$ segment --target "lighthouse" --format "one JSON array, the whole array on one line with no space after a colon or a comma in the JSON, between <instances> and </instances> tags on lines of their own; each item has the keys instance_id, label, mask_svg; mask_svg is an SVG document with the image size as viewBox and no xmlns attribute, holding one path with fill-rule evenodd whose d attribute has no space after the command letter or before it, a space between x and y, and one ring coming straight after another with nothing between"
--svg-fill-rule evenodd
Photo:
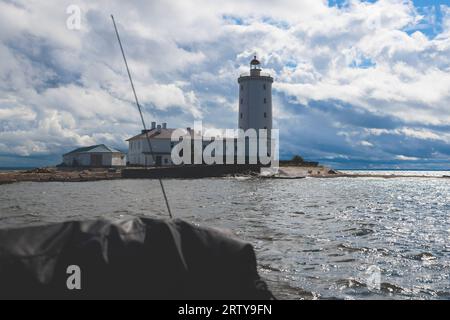
<instances>
[{"instance_id":1,"label":"lighthouse","mask_svg":"<svg viewBox=\"0 0 450 320\"><path fill-rule=\"evenodd\" d=\"M259 132L259 129L266 129L270 131L272 128L272 88L273 78L268 74L261 72L261 64L254 55L254 59L250 63L250 72L242 75L238 78L239 88L239 122L238 120L239 129L247 130L252 128Z\"/></svg>"},{"instance_id":2,"label":"lighthouse","mask_svg":"<svg viewBox=\"0 0 450 320\"><path fill-rule=\"evenodd\" d=\"M272 94L272 87L273 79L269 74L261 72L261 64L255 55L250 64L250 72L243 74L238 78L239 88L239 118L238 123L239 129L243 129L245 141L245 159L251 163L259 163L264 165L268 163L265 159L269 159L272 153ZM253 128L256 132L255 138L246 137L247 131L252 131ZM260 130L265 130L266 143L262 145L259 143L265 139Z\"/></svg>"}]
</instances>

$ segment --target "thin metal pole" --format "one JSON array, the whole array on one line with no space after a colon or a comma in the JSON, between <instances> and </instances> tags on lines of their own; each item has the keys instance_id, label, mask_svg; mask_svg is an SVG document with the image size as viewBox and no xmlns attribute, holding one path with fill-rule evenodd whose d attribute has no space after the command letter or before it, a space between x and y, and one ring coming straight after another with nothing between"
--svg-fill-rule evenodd
<instances>
[{"instance_id":1,"label":"thin metal pole","mask_svg":"<svg viewBox=\"0 0 450 320\"><path fill-rule=\"evenodd\" d=\"M113 15L111 15L112 20L116 34L119 44L124 61L128 75L131 85L135 100L140 116L146 137L153 163L155 163L153 151L152 146L147 130L141 107L139 103L135 88L133 82L131 75L123 48L118 31ZM163 183L161 179L162 178L158 178L164 198L169 215L170 218L173 218Z\"/></svg>"}]
</instances>

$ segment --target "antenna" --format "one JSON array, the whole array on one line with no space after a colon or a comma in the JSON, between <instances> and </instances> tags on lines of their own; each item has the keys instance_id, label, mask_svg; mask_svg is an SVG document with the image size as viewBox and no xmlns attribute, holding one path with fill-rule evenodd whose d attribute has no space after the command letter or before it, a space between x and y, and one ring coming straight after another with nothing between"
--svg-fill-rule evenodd
<instances>
[{"instance_id":1,"label":"antenna","mask_svg":"<svg viewBox=\"0 0 450 320\"><path fill-rule=\"evenodd\" d=\"M153 151L152 146L145 122L140 104L139 103L135 88L132 79L124 51L120 38L118 31L113 15L111 13L111 17L114 27L115 31L121 51L124 61L128 75L135 100L140 116L146 137L153 163L155 164ZM173 218L170 208L168 200L162 180L158 178L165 201L165 202L170 218Z\"/></svg>"}]
</instances>

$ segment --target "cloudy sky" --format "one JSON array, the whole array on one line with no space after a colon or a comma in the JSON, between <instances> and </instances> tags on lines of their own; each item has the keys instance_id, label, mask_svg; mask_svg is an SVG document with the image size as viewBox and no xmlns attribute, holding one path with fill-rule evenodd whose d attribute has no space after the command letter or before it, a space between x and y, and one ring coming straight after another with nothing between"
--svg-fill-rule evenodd
<instances>
[{"instance_id":1,"label":"cloudy sky","mask_svg":"<svg viewBox=\"0 0 450 320\"><path fill-rule=\"evenodd\" d=\"M235 128L237 124L238 88L236 80L240 73L247 71L249 61L256 52L266 70L273 75L274 127L280 128L281 156L285 158L296 154L341 168L449 168L450 150L450 0L420 1L384 0L377 1L265 0L246 1L240 0L215 1L193 0L165 1L24 1L0 0L0 166L39 166L60 163L60 155L77 146L105 143L126 150L125 140L140 130L140 123L109 14L115 15L147 121L168 122L170 127L192 126L194 120L202 120L205 126L219 128ZM72 19L77 7L80 11L80 29Z\"/></svg>"}]
</instances>

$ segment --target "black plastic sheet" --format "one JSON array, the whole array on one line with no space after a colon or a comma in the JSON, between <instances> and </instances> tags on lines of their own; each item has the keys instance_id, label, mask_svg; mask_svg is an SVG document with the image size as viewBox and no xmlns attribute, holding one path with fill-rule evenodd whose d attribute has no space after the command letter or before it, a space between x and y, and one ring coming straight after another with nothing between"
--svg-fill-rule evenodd
<instances>
[{"instance_id":1,"label":"black plastic sheet","mask_svg":"<svg viewBox=\"0 0 450 320\"><path fill-rule=\"evenodd\" d=\"M0 230L0 298L67 299L246 299L269 299L272 295L257 273L255 254L252 245L232 238L214 229L201 228L178 219L168 221L145 218L131 218L126 220L116 221L100 220L67 222L49 225ZM67 281L70 275L67 268L72 265L79 266L81 289L68 290Z\"/></svg>"}]
</instances>

